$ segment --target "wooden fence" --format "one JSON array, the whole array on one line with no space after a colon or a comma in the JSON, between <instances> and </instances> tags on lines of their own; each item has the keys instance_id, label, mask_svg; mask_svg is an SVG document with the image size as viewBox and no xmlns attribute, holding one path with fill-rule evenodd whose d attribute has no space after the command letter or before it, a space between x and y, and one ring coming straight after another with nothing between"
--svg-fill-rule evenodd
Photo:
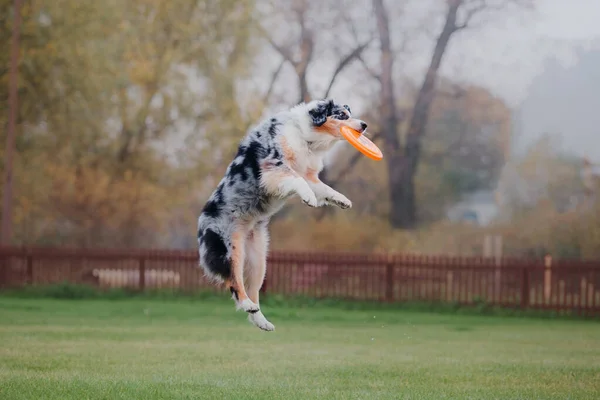
<instances>
[{"instance_id":1,"label":"wooden fence","mask_svg":"<svg viewBox=\"0 0 600 400\"><path fill-rule=\"evenodd\" d=\"M267 276L263 291L287 295L304 295L314 297L328 297L389 302L428 301L467 304L485 303L507 307L532 308L600 315L600 261L547 261L542 260L415 256L387 254L323 253L292 253L274 252L269 255ZM140 289L171 288L184 291L191 291L214 288L204 279L196 251L154 250L110 250L19 248L0 248L0 287L12 287L31 284L39 285L66 282L88 284L102 288L121 287Z\"/></svg>"}]
</instances>

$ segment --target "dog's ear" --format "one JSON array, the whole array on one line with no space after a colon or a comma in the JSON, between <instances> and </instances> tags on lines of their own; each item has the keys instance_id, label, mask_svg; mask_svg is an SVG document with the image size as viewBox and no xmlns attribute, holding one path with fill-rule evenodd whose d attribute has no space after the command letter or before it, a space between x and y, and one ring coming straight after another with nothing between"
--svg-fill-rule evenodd
<instances>
[{"instance_id":1,"label":"dog's ear","mask_svg":"<svg viewBox=\"0 0 600 400\"><path fill-rule=\"evenodd\" d=\"M343 106L350 114L352 113L350 107L347 105L343 105Z\"/></svg>"},{"instance_id":2,"label":"dog's ear","mask_svg":"<svg viewBox=\"0 0 600 400\"><path fill-rule=\"evenodd\" d=\"M334 103L332 99L326 99L316 102L315 104L310 110L309 108L309 113L315 126L321 126L327 121L327 117L331 116L334 107Z\"/></svg>"}]
</instances>

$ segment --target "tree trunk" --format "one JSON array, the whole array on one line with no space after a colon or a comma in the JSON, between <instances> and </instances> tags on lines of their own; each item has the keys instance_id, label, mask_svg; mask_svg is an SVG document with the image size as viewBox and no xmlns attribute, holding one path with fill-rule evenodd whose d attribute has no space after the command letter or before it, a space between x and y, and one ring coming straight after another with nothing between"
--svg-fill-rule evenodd
<instances>
[{"instance_id":1,"label":"tree trunk","mask_svg":"<svg viewBox=\"0 0 600 400\"><path fill-rule=\"evenodd\" d=\"M303 102L307 103L311 101L311 97L308 88L307 80L306 71L304 71L298 74L299 82L299 88L300 92L299 103Z\"/></svg>"},{"instance_id":2,"label":"tree trunk","mask_svg":"<svg viewBox=\"0 0 600 400\"><path fill-rule=\"evenodd\" d=\"M421 141L426 128L430 109L433 100L436 80L443 57L452 34L457 31L456 21L457 11L461 4L461 0L450 0L444 27L436 42L431 61L414 105L411 120L403 150L399 151L396 110L393 96L391 70L392 66L387 16L381 0L374 0L375 12L377 18L382 47L381 61L382 65L382 112L386 142L388 174L390 197L390 222L393 227L398 228L412 229L416 226L417 220L414 180L421 152Z\"/></svg>"},{"instance_id":3,"label":"tree trunk","mask_svg":"<svg viewBox=\"0 0 600 400\"><path fill-rule=\"evenodd\" d=\"M403 187L405 182L402 176L404 170L403 165L404 161L398 131L398 119L393 86L393 58L390 39L389 24L386 10L382 0L373 0L373 4L376 18L381 50L380 62L381 66L381 73L380 80L381 84L380 99L382 130L382 134L385 145L386 154L385 158L387 166L390 207L390 224L394 227L404 227L404 221L406 217L403 212L406 208Z\"/></svg>"}]
</instances>

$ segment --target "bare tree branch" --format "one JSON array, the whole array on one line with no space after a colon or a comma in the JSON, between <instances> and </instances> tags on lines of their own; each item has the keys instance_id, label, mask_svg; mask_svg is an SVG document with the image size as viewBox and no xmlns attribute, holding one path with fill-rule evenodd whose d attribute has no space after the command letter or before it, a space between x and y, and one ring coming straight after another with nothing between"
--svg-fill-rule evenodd
<instances>
[{"instance_id":1,"label":"bare tree branch","mask_svg":"<svg viewBox=\"0 0 600 400\"><path fill-rule=\"evenodd\" d=\"M450 0L453 1L457 1L459 9L464 9L466 13L462 22L455 25L455 31L459 31L469 27L474 17L483 12L494 11L499 11L504 9L511 4L515 5L522 8L532 8L533 4L531 0L506 0L499 3L494 3L487 0Z\"/></svg>"},{"instance_id":2,"label":"bare tree branch","mask_svg":"<svg viewBox=\"0 0 600 400\"><path fill-rule=\"evenodd\" d=\"M263 105L267 103L274 89L277 79L285 64L286 60L284 58L280 63L276 70L273 72L268 88L267 92L264 95L262 101L263 99Z\"/></svg>"},{"instance_id":3,"label":"bare tree branch","mask_svg":"<svg viewBox=\"0 0 600 400\"><path fill-rule=\"evenodd\" d=\"M311 97L308 87L307 78L307 72L314 53L314 36L312 31L307 28L305 19L308 8L308 2L305 0L301 0L294 3L299 25L301 33L300 38L300 60L295 66L297 75L299 79L300 91L300 102L308 102Z\"/></svg>"},{"instance_id":4,"label":"bare tree branch","mask_svg":"<svg viewBox=\"0 0 600 400\"><path fill-rule=\"evenodd\" d=\"M328 86L323 97L326 98L328 97L331 90L339 73L350 64L353 60L357 59L360 55L372 42L374 38L372 38L367 41L354 49L348 54L340 60L331 78Z\"/></svg>"},{"instance_id":5,"label":"bare tree branch","mask_svg":"<svg viewBox=\"0 0 600 400\"><path fill-rule=\"evenodd\" d=\"M371 77L379 82L381 82L380 74L376 72L370 67L368 65L362 56L362 51L356 55L356 59L360 62L365 70ZM355 42L359 42L359 36L355 25L353 20L346 13L342 13L342 18L344 22L349 28ZM374 34L371 35L371 40L375 38Z\"/></svg>"},{"instance_id":6,"label":"bare tree branch","mask_svg":"<svg viewBox=\"0 0 600 400\"><path fill-rule=\"evenodd\" d=\"M475 6L466 11L466 15L462 23L458 24L455 24L454 31L458 31L464 29L469 26L471 19L477 14L489 8L488 4L487 4L486 0L475 0L472 2Z\"/></svg>"},{"instance_id":7,"label":"bare tree branch","mask_svg":"<svg viewBox=\"0 0 600 400\"><path fill-rule=\"evenodd\" d=\"M288 49L283 47L279 45L267 34L261 29L263 33L263 35L267 40L274 50L275 50L287 61L295 67L296 67L297 63L294 59L291 53Z\"/></svg>"},{"instance_id":8,"label":"bare tree branch","mask_svg":"<svg viewBox=\"0 0 600 400\"><path fill-rule=\"evenodd\" d=\"M366 62L362 56L363 55L359 55L357 58L359 62L360 62L367 73L374 79L381 83L381 78L380 74L373 70Z\"/></svg>"}]
</instances>

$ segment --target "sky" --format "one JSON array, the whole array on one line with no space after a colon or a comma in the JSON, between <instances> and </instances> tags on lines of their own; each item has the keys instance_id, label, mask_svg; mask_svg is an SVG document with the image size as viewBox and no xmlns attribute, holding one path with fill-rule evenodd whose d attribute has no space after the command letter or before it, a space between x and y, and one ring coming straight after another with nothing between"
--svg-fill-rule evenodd
<instances>
[{"instance_id":1,"label":"sky","mask_svg":"<svg viewBox=\"0 0 600 400\"><path fill-rule=\"evenodd\" d=\"M453 65L472 62L471 68L457 68L459 75L479 80L489 86L512 106L517 106L526 98L530 85L535 77L543 71L545 59L556 57L564 63L574 63L572 51L575 45L588 49L600 43L600 0L538 0L536 12L530 13L523 12L521 18L516 16L509 21L505 21L482 31L480 35L463 35L455 45L458 49L449 57Z\"/></svg>"}]
</instances>

